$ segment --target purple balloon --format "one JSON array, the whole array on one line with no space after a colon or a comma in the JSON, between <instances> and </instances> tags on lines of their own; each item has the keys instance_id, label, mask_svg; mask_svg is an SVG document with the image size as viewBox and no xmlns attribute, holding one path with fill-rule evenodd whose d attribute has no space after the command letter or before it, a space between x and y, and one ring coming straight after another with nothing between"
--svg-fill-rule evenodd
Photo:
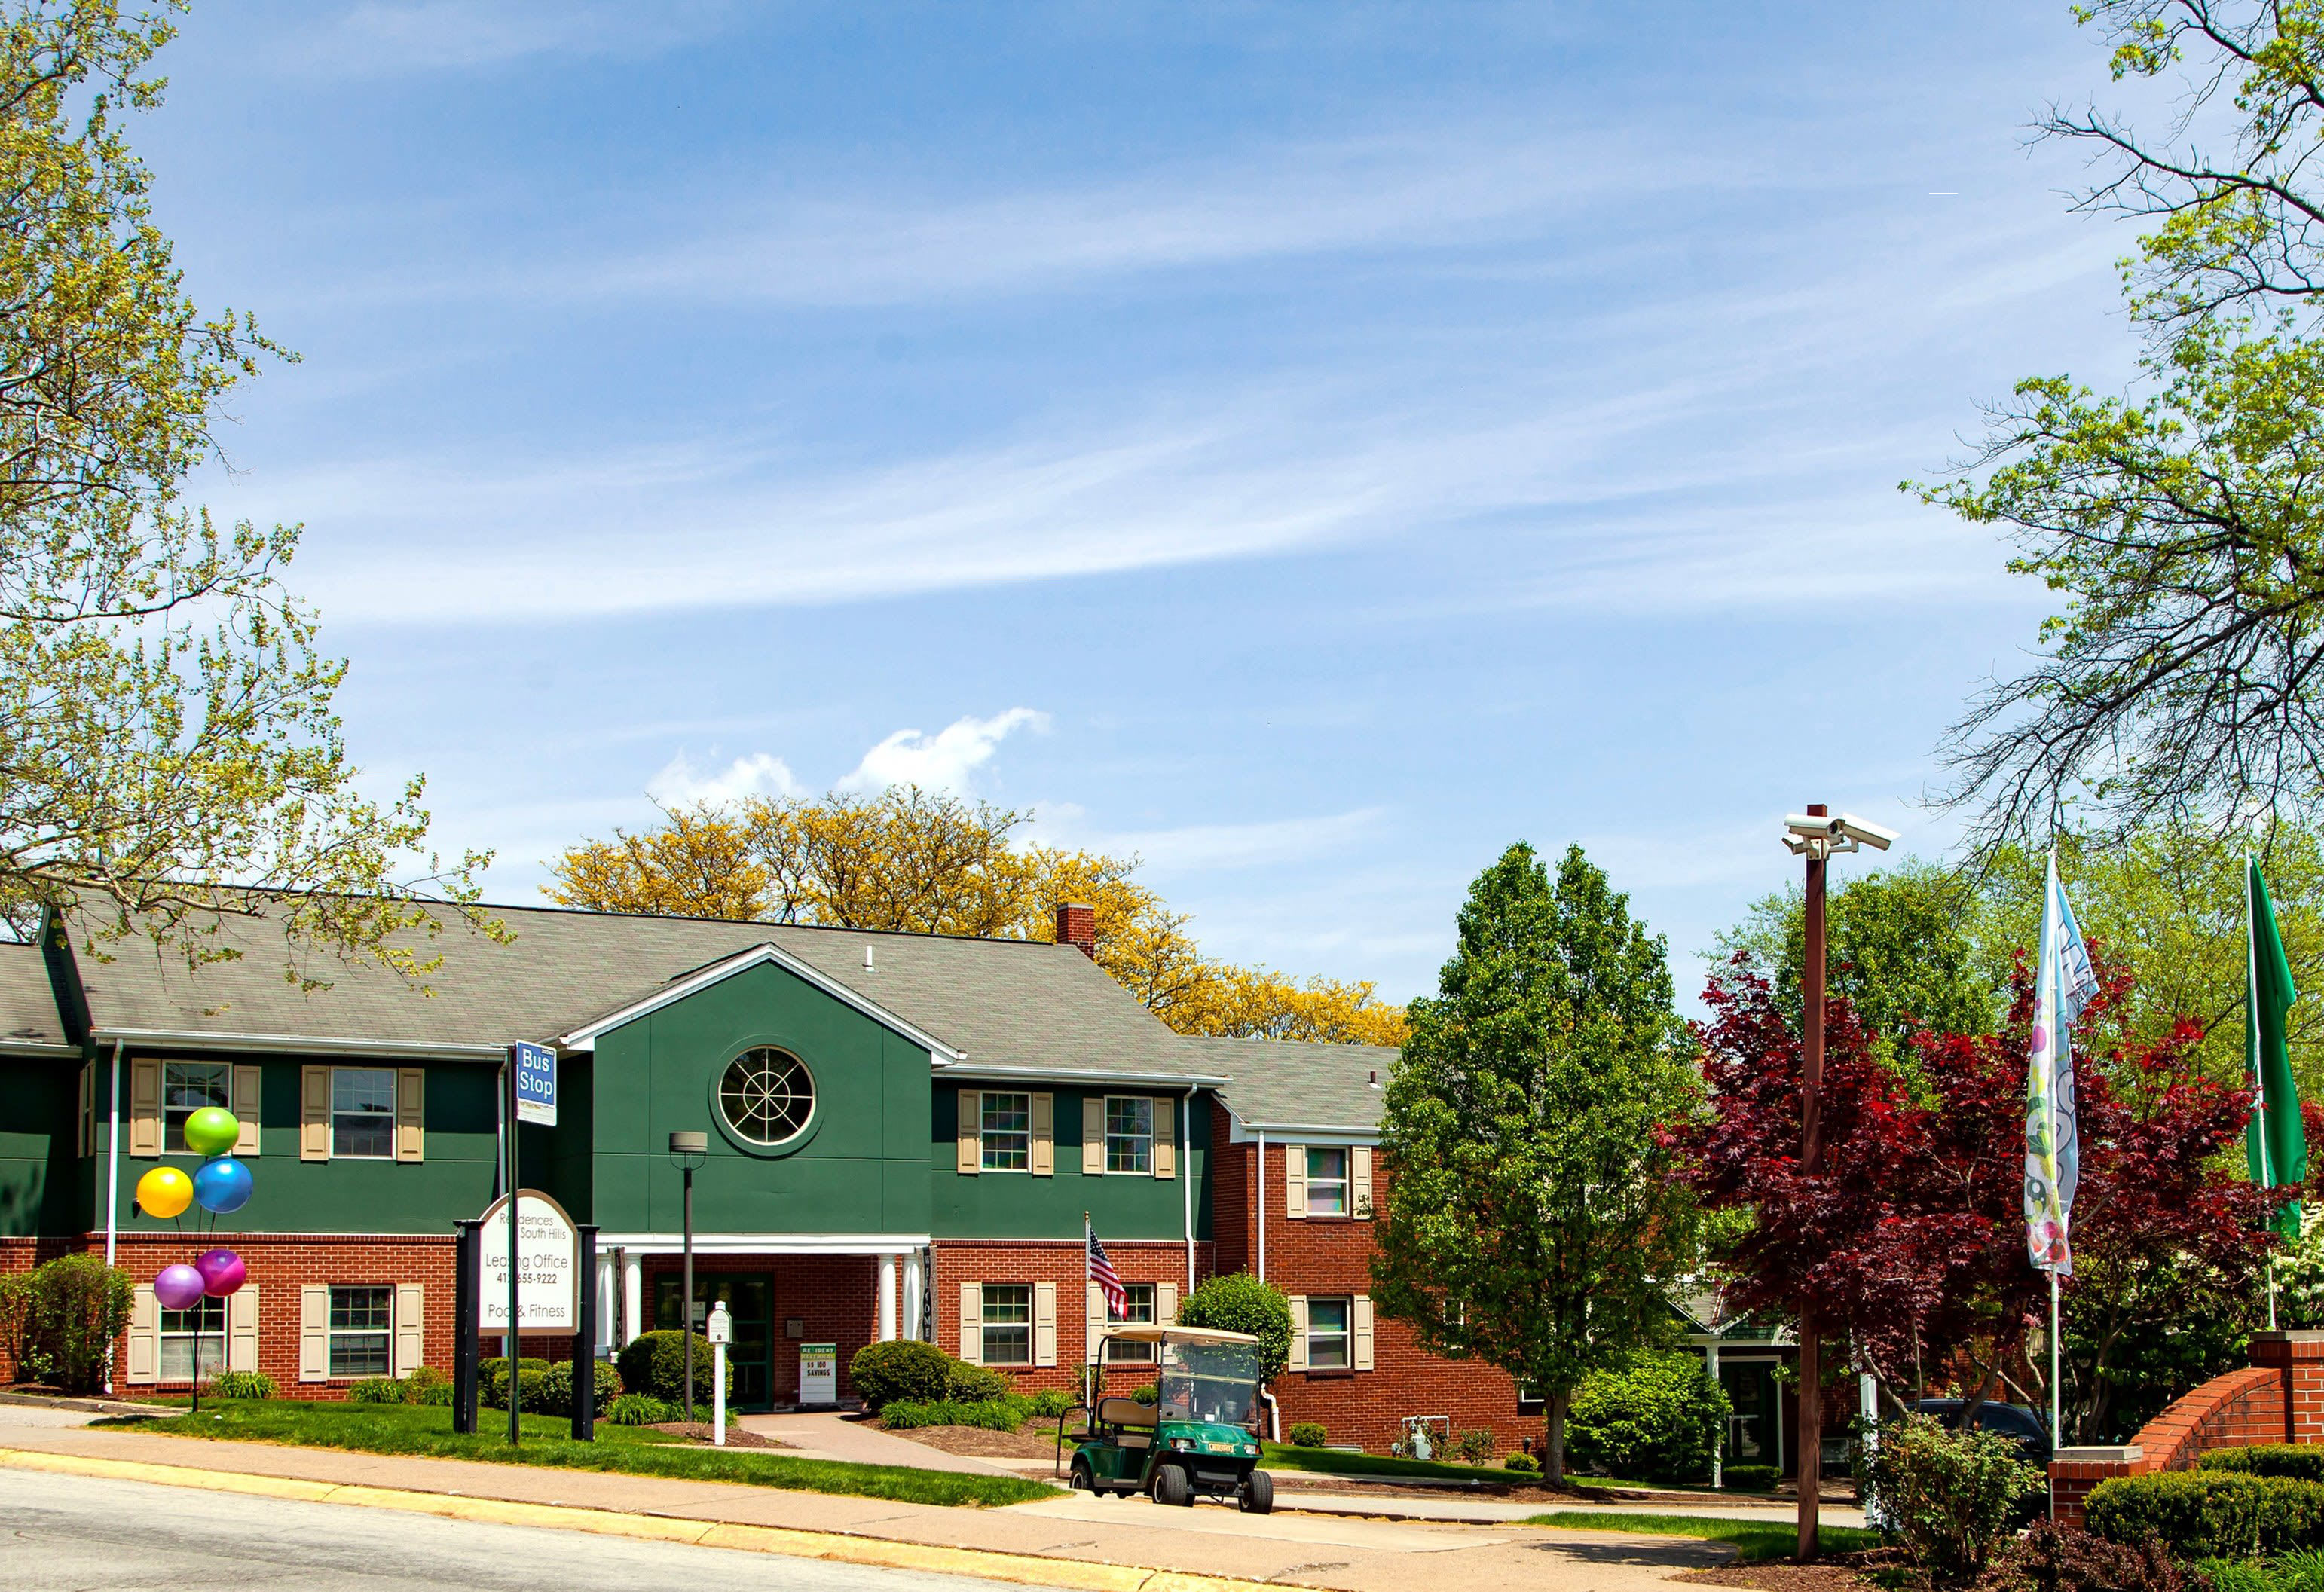
<instances>
[{"instance_id":1,"label":"purple balloon","mask_svg":"<svg viewBox=\"0 0 2324 1592\"><path fill-rule=\"evenodd\" d=\"M164 1268L154 1280L153 1290L157 1302L165 1309L180 1311L193 1308L205 1295L207 1285L203 1274L191 1265L177 1264Z\"/></svg>"},{"instance_id":2,"label":"purple balloon","mask_svg":"<svg viewBox=\"0 0 2324 1592\"><path fill-rule=\"evenodd\" d=\"M233 1294L244 1284L246 1270L243 1259L230 1249L217 1248L202 1253L194 1265L204 1284L204 1293L212 1297L223 1297Z\"/></svg>"}]
</instances>

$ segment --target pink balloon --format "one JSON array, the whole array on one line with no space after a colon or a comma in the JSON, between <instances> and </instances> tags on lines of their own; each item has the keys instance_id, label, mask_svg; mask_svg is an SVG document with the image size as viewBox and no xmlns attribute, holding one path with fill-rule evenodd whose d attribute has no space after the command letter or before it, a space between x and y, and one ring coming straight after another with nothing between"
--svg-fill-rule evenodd
<instances>
[{"instance_id":1,"label":"pink balloon","mask_svg":"<svg viewBox=\"0 0 2324 1592\"><path fill-rule=\"evenodd\" d=\"M203 1274L191 1265L178 1264L164 1268L156 1278L153 1286L156 1300L163 1308L174 1311L184 1311L194 1307L204 1296L207 1286Z\"/></svg>"},{"instance_id":2,"label":"pink balloon","mask_svg":"<svg viewBox=\"0 0 2324 1592\"><path fill-rule=\"evenodd\" d=\"M243 1259L234 1252L224 1248L217 1248L203 1253L196 1259L195 1267L203 1281L205 1293L212 1297L225 1297L236 1292L244 1284L247 1273Z\"/></svg>"}]
</instances>

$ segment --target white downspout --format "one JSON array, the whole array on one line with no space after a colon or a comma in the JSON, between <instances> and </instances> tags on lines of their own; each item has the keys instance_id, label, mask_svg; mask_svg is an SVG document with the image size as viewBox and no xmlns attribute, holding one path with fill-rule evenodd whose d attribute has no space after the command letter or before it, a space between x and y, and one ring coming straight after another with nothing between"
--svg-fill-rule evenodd
<instances>
[{"instance_id":1,"label":"white downspout","mask_svg":"<svg viewBox=\"0 0 2324 1592\"><path fill-rule=\"evenodd\" d=\"M1193 1174L1191 1146L1191 1118L1194 1090L1189 1087L1182 1105L1180 1129L1182 1145L1179 1157L1184 1206L1184 1227L1186 1265L1186 1290L1190 1295L1196 1286L1196 1265L1192 1192Z\"/></svg>"},{"instance_id":2,"label":"white downspout","mask_svg":"<svg viewBox=\"0 0 2324 1592\"><path fill-rule=\"evenodd\" d=\"M1265 1160L1267 1146L1265 1131L1263 1126L1257 1130L1256 1190L1258 1222L1257 1235L1258 1280L1265 1282L1267 1275L1267 1235L1266 1209L1268 1199L1265 1184Z\"/></svg>"},{"instance_id":3,"label":"white downspout","mask_svg":"<svg viewBox=\"0 0 2324 1592\"><path fill-rule=\"evenodd\" d=\"M112 1057L107 1118L108 1160L106 1197L106 1265L109 1270L115 1265L117 1244L117 1194L120 1159L119 1124L120 1071L124 1042L116 1038ZM108 1348L104 1390L108 1394L113 1393L113 1355Z\"/></svg>"}]
</instances>

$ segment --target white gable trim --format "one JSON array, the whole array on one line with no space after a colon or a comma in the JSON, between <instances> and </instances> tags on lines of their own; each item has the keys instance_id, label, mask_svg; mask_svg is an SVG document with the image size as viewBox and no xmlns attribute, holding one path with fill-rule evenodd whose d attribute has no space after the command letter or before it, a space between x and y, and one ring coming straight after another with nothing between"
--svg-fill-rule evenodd
<instances>
[{"instance_id":1,"label":"white gable trim","mask_svg":"<svg viewBox=\"0 0 2324 1592\"><path fill-rule=\"evenodd\" d=\"M664 987L650 996L594 1020L554 1040L559 1049L593 1053L597 1036L761 964L772 963L929 1052L933 1064L942 1067L965 1059L965 1054L928 1034L770 942L708 965Z\"/></svg>"}]
</instances>

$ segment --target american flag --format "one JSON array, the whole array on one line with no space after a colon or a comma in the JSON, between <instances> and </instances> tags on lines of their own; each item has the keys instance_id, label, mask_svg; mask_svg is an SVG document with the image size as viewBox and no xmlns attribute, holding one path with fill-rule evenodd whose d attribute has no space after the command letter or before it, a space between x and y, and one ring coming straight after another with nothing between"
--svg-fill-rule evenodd
<instances>
[{"instance_id":1,"label":"american flag","mask_svg":"<svg viewBox=\"0 0 2324 1592\"><path fill-rule=\"evenodd\" d=\"M1106 1300L1109 1317L1114 1320L1123 1320L1127 1308L1127 1293L1122 1282L1085 1213L1085 1238L1087 1278L1098 1285Z\"/></svg>"}]
</instances>

